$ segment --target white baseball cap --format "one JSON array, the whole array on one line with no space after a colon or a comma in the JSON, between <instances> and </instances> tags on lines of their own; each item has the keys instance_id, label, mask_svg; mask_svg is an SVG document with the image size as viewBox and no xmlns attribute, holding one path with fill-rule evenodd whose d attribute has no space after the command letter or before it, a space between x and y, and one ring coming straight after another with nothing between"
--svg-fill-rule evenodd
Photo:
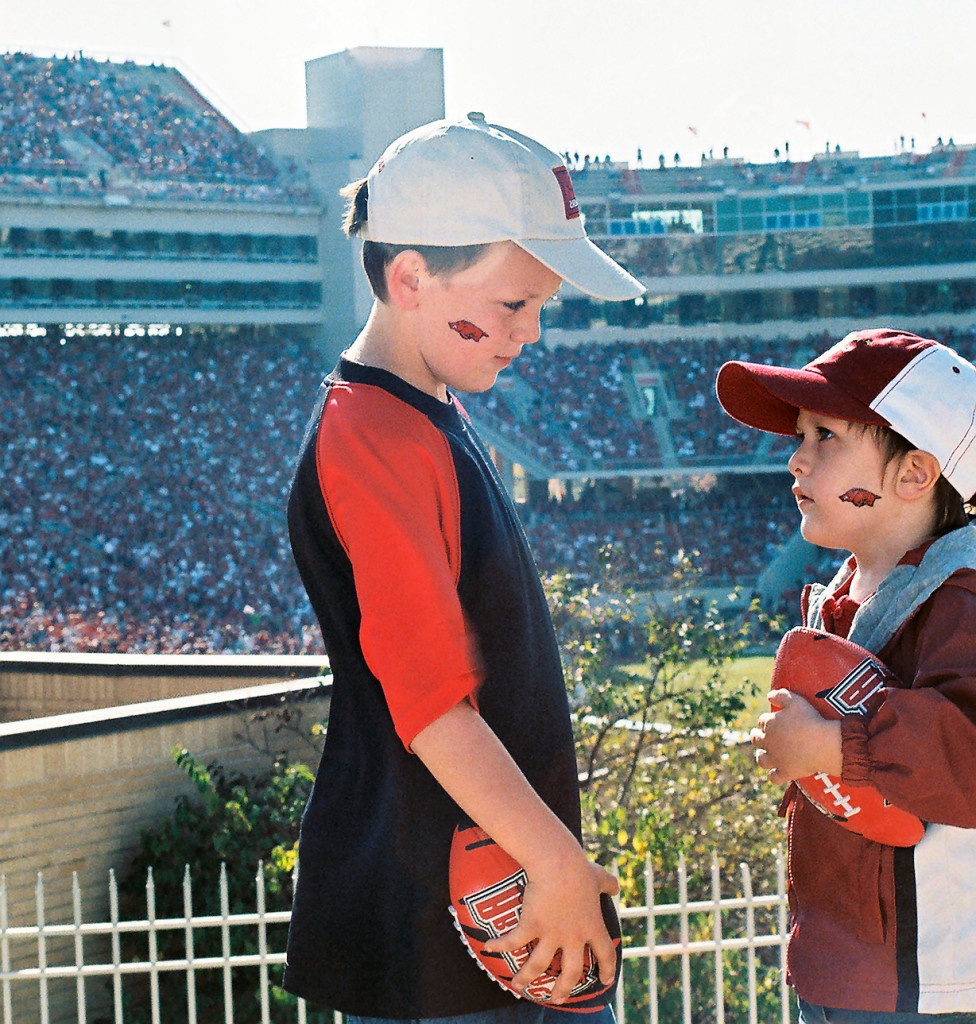
<instances>
[{"instance_id":1,"label":"white baseball cap","mask_svg":"<svg viewBox=\"0 0 976 1024\"><path fill-rule=\"evenodd\" d=\"M400 245L460 246L511 240L576 288L597 298L612 300L634 299L646 291L640 283L587 238L569 173L561 156L516 131L486 123L483 113L472 113L460 121L440 120L419 127L394 140L368 173L367 221L358 233L361 239Z\"/></svg>"},{"instance_id":2,"label":"white baseball cap","mask_svg":"<svg viewBox=\"0 0 976 1024\"><path fill-rule=\"evenodd\" d=\"M894 329L874 329L850 333L841 341L800 369L734 361L722 365L716 381L717 396L725 411L744 424L773 433L793 435L799 409L856 422L890 426L916 447L937 457L943 475L966 502L976 493L976 368L950 348L935 341Z\"/></svg>"}]
</instances>

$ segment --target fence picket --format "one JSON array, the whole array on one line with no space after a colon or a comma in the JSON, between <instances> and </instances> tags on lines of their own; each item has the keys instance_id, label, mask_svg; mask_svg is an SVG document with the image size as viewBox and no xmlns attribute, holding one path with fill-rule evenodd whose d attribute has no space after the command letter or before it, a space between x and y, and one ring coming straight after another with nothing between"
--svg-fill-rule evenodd
<instances>
[{"instance_id":1,"label":"fence picket","mask_svg":"<svg viewBox=\"0 0 976 1024\"><path fill-rule=\"evenodd\" d=\"M194 952L192 898L192 885L188 863L184 869L183 886L183 902L186 921L184 930L186 953L188 963L186 984L187 988L187 1002L188 1024L197 1024L196 1001L196 970L194 964Z\"/></svg>"},{"instance_id":2,"label":"fence picket","mask_svg":"<svg viewBox=\"0 0 976 1024\"><path fill-rule=\"evenodd\" d=\"M224 962L222 969L224 1012L224 1018L225 1024L233 1024L233 1010L232 977L230 963L231 950L230 931L229 891L226 867L226 863L222 863L219 878L219 891L221 922L221 945Z\"/></svg>"},{"instance_id":3,"label":"fence picket","mask_svg":"<svg viewBox=\"0 0 976 1024\"><path fill-rule=\"evenodd\" d=\"M49 1011L47 965L47 937L45 929L45 909L42 873L38 872L35 890L35 901L37 926L37 938L39 982L40 1024L49 1024Z\"/></svg>"},{"instance_id":4,"label":"fence picket","mask_svg":"<svg viewBox=\"0 0 976 1024\"><path fill-rule=\"evenodd\" d=\"M259 920L258 929L258 945L260 961L260 971L261 983L259 987L261 999L261 1024L270 1024L268 958L265 894L265 883L263 865L263 861L259 861L255 880L256 890L256 901Z\"/></svg>"},{"instance_id":5,"label":"fence picket","mask_svg":"<svg viewBox=\"0 0 976 1024\"><path fill-rule=\"evenodd\" d=\"M692 1018L690 964L690 954L689 949L690 943L687 880L687 869L684 855L679 858L678 873L679 901L681 907L680 916L680 926L682 993L683 1019L685 1024L691 1024Z\"/></svg>"},{"instance_id":6,"label":"fence picket","mask_svg":"<svg viewBox=\"0 0 976 1024\"><path fill-rule=\"evenodd\" d=\"M118 885L114 870L109 871L109 894L111 931L113 1003L115 1024L123 1024L123 1013L120 932Z\"/></svg>"},{"instance_id":7,"label":"fence picket","mask_svg":"<svg viewBox=\"0 0 976 1024\"><path fill-rule=\"evenodd\" d=\"M711 867L713 937L715 942L714 965L715 996L716 1008L716 1024L724 1024L725 1015L724 978L724 960L723 933L720 874L718 856L713 851Z\"/></svg>"},{"instance_id":8,"label":"fence picket","mask_svg":"<svg viewBox=\"0 0 976 1024\"><path fill-rule=\"evenodd\" d=\"M152 1024L161 1024L159 990L159 968L158 945L156 926L155 889L153 871L150 867L147 873L146 893L147 897L147 915L149 948L151 1016Z\"/></svg>"},{"instance_id":9,"label":"fence picket","mask_svg":"<svg viewBox=\"0 0 976 1024\"><path fill-rule=\"evenodd\" d=\"M8 912L6 876L2 875L0 879L0 971L2 971L2 993L4 1020L4 1024L13 1024L10 962L10 954L8 932Z\"/></svg>"},{"instance_id":10,"label":"fence picket","mask_svg":"<svg viewBox=\"0 0 976 1024\"><path fill-rule=\"evenodd\" d=\"M72 872L72 896L73 914L75 929L74 945L75 953L75 966L80 969L84 963L84 953L82 931L82 914L81 891L77 872ZM87 1016L84 975L79 971L76 981L77 1017L78 1024L86 1024Z\"/></svg>"},{"instance_id":11,"label":"fence picket","mask_svg":"<svg viewBox=\"0 0 976 1024\"><path fill-rule=\"evenodd\" d=\"M747 950L747 970L749 1001L749 1018L750 1024L758 1024L758 1009L756 975L756 961L754 941L755 937L755 906L753 900L753 895L751 874L748 864L742 863L741 868L744 894L746 902L746 936L748 941Z\"/></svg>"},{"instance_id":12,"label":"fence picket","mask_svg":"<svg viewBox=\"0 0 976 1024\"><path fill-rule=\"evenodd\" d=\"M787 980L787 947L789 935L789 923L788 902L785 896L787 889L786 870L785 859L781 850L777 855L777 893L784 894L778 905L778 930L781 938L780 945L780 976L781 1018L782 1024L790 1024L791 1018L790 1010L791 1004L790 995Z\"/></svg>"},{"instance_id":13,"label":"fence picket","mask_svg":"<svg viewBox=\"0 0 976 1024\"><path fill-rule=\"evenodd\" d=\"M650 859L648 859L645 872L646 890L646 911L647 915L646 928L648 955L648 970L649 998L651 1014L651 1024L658 1024L658 1007L659 1003L657 979L656 932L654 872Z\"/></svg>"}]
</instances>

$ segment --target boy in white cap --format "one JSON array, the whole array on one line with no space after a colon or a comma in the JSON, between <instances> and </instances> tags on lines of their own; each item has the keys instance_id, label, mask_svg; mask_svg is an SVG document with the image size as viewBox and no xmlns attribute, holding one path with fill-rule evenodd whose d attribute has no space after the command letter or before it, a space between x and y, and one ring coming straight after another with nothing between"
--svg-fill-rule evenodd
<instances>
[{"instance_id":1,"label":"boy in white cap","mask_svg":"<svg viewBox=\"0 0 976 1024\"><path fill-rule=\"evenodd\" d=\"M852 333L802 369L732 362L719 370L716 392L724 409L738 421L765 431L796 435L799 444L789 462L804 537L814 544L852 552L829 585L807 585L802 598L804 625L846 638L878 656L896 676L876 713L827 722L802 698L776 688L769 699L782 710L762 715L752 734L758 764L787 789L791 932L788 955L789 980L798 994L802 1024L976 1020L976 534L966 512L976 490L976 368L948 347L903 331L871 330ZM839 777L850 786L867 786L925 823L924 837L914 847L883 846L839 825L803 796L794 781L818 773Z\"/></svg>"},{"instance_id":2,"label":"boy in white cap","mask_svg":"<svg viewBox=\"0 0 976 1024\"><path fill-rule=\"evenodd\" d=\"M285 984L293 993L356 1018L539 1021L549 1010L506 993L467 955L449 914L448 861L453 829L466 818L474 821L527 870L528 882L520 925L495 944L506 951L538 941L516 979L521 988L543 973L559 951L563 968L552 1002L563 1002L579 977L588 945L606 982L614 977L616 953L603 915L617 882L582 851L577 769L561 664L546 601L513 505L453 391L485 391L524 347L540 339L540 310L565 280L592 295L616 301L641 295L642 286L587 240L568 172L556 153L475 113L465 119L427 124L393 142L364 180L348 186L347 234L363 239L363 261L375 298L368 322L320 388L293 482L288 511L293 552L323 633L333 675L333 694L324 756L303 822Z\"/></svg>"}]
</instances>

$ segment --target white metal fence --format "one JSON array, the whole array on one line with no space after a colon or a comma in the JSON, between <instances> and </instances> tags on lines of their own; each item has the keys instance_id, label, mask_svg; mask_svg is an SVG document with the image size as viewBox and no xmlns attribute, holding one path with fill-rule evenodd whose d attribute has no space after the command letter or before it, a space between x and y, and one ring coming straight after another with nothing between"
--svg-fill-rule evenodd
<instances>
[{"instance_id":1,"label":"white metal fence","mask_svg":"<svg viewBox=\"0 0 976 1024\"><path fill-rule=\"evenodd\" d=\"M314 1024L322 1019L301 1001L285 1005L275 985L285 958L282 938L289 911L268 911L263 868L258 866L252 911L231 913L233 897L222 869L219 884L219 914L195 915L190 867L183 876L181 916L157 917L157 891L151 871L147 879L144 919L121 919L115 874L109 876L108 920L85 922L77 875L73 876L71 921L56 923L47 921L44 880L38 876L33 900L37 923L13 926L8 922L12 895L0 877L0 988L3 1024L174 1024L277 1024L283 1022ZM775 892L756 895L749 866L741 865L741 887L735 895L723 896L718 860L712 860L709 898L689 899L686 863L679 864L676 901L658 903L654 877L647 869L647 906L619 908L624 931L624 971L616 1006L618 1022L747 1024L790 1023L791 1003L785 983L785 950L788 916L782 860L777 865ZM172 936L182 935L179 957L162 951ZM243 974L248 980L249 998L243 1005L235 989ZM127 989L137 985L141 1002L137 1010ZM248 952L240 952L240 935L246 935ZM134 941L143 955L131 955ZM202 1009L204 988L208 1009Z\"/></svg>"}]
</instances>

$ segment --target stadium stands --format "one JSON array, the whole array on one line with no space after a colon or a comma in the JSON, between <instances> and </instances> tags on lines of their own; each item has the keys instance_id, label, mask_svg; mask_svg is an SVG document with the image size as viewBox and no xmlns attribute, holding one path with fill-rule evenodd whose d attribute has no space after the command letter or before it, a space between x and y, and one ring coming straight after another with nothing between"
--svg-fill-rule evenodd
<instances>
[{"instance_id":1,"label":"stadium stands","mask_svg":"<svg viewBox=\"0 0 976 1024\"><path fill-rule=\"evenodd\" d=\"M222 324L276 323L284 325L335 322L351 314L324 310L323 257L319 247L322 205L310 188L308 168L298 169L291 156L271 153L234 127L173 67L96 60L83 56L55 58L0 53L0 322Z\"/></svg>"},{"instance_id":2,"label":"stadium stands","mask_svg":"<svg viewBox=\"0 0 976 1024\"><path fill-rule=\"evenodd\" d=\"M302 616L308 617L283 528L283 506L292 456L297 450L311 397L323 372L301 340L242 331L164 338L9 338L2 341L0 472L4 480L0 519L0 645L8 648L130 650L271 650L287 654L303 648Z\"/></svg>"},{"instance_id":3,"label":"stadium stands","mask_svg":"<svg viewBox=\"0 0 976 1024\"><path fill-rule=\"evenodd\" d=\"M281 201L310 196L308 186L299 182L296 170L290 178L200 95L180 73L171 67L99 61L80 55L68 58L46 58L20 53L0 54L0 190L66 196L96 195L111 189L114 195L172 199L191 194L196 199Z\"/></svg>"},{"instance_id":4,"label":"stadium stands","mask_svg":"<svg viewBox=\"0 0 976 1024\"><path fill-rule=\"evenodd\" d=\"M326 369L306 338L275 330L239 329L150 336L0 337L0 473L4 481L0 511L0 647L40 650L297 652L322 649L288 549L283 517L288 480L314 390ZM761 451L752 432L738 432L710 397L714 373L723 357L783 358L784 346L684 342L551 349L533 345L511 369L534 397L518 411L510 386L483 396L461 396L476 421L494 422L507 409L512 433L539 444L554 473L576 471L577 484L560 500L535 496L522 509L528 535L541 570L593 574L604 546L615 545L620 578L644 589L665 583L678 552L693 552L708 583L749 585L797 526L785 472L707 475L701 479L687 469L720 459L733 466L745 450L768 468L783 467L789 445ZM579 479L612 463L661 467L661 448L640 448L647 431L622 396L629 368L635 360L652 361L673 384L677 410L694 409L657 424L666 448L682 454L672 477ZM945 339L971 358L976 354L976 333L946 335ZM798 359L823 344L816 336L794 350Z\"/></svg>"},{"instance_id":5,"label":"stadium stands","mask_svg":"<svg viewBox=\"0 0 976 1024\"><path fill-rule=\"evenodd\" d=\"M688 483L673 492L669 486L643 489L627 501L600 501L598 487L592 486L579 500L568 499L525 511L526 531L538 563L548 571L566 570L588 579L597 577L605 548L613 549L612 561L615 579L640 589L665 587L680 553L690 556L707 583L731 588L739 584L749 587L773 555L796 528L795 504L790 492L786 473L764 475L726 476L705 490Z\"/></svg>"},{"instance_id":6,"label":"stadium stands","mask_svg":"<svg viewBox=\"0 0 976 1024\"><path fill-rule=\"evenodd\" d=\"M786 443L765 439L724 417L711 392L717 369L728 358L748 358L758 361L799 360L817 346L819 339L760 341L617 342L613 344L550 349L542 345L530 347L506 373L501 384L487 394L464 397L466 407L503 436L514 438L554 475L578 471L637 471L651 469L682 469L706 465L733 466L758 460L765 462L786 449ZM659 430L641 405L639 378L649 373L658 380L656 410Z\"/></svg>"}]
</instances>

